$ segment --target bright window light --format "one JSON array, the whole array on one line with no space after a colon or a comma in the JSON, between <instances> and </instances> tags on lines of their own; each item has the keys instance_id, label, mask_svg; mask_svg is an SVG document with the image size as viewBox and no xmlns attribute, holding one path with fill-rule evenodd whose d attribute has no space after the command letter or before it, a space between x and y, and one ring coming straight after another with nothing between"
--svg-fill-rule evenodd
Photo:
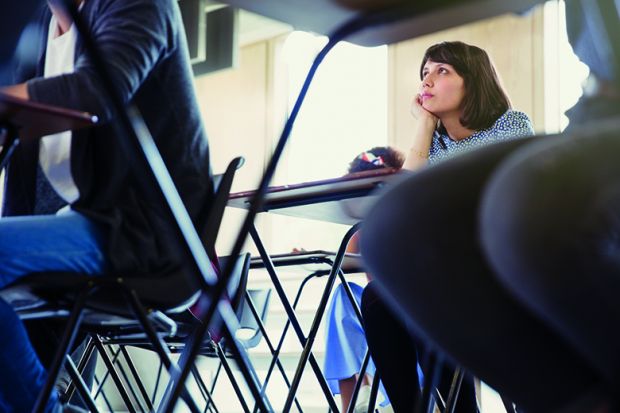
<instances>
[{"instance_id":1,"label":"bright window light","mask_svg":"<svg viewBox=\"0 0 620 413\"><path fill-rule=\"evenodd\" d=\"M343 42L336 46L328 55L318 70L298 117L289 142L287 179L289 183L337 177L346 173L348 164L357 154L374 146L383 146L387 144L387 46L368 48ZM293 32L285 42L282 55L288 70L288 109L290 113L309 68L316 54L328 42L325 37L302 32Z\"/></svg>"}]
</instances>

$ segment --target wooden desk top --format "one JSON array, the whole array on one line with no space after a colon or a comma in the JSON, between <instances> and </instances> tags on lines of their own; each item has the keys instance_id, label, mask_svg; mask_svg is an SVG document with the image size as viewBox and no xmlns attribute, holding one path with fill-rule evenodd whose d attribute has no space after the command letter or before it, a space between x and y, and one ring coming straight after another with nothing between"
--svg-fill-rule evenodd
<instances>
[{"instance_id":1,"label":"wooden desk top","mask_svg":"<svg viewBox=\"0 0 620 413\"><path fill-rule=\"evenodd\" d=\"M395 178L397 174L395 169L388 168L356 173L337 178L269 188L263 205L259 212L272 212L285 215L351 225L362 220L376 198L376 190L389 181ZM230 194L228 206L247 209L250 203L255 191L246 191Z\"/></svg>"},{"instance_id":2,"label":"wooden desk top","mask_svg":"<svg viewBox=\"0 0 620 413\"><path fill-rule=\"evenodd\" d=\"M35 139L47 135L69 130L73 130L90 126L94 126L98 121L97 117L88 113L56 107L26 100L20 99L0 93L0 126L5 126L9 125L16 128L20 139L23 140Z\"/></svg>"}]
</instances>

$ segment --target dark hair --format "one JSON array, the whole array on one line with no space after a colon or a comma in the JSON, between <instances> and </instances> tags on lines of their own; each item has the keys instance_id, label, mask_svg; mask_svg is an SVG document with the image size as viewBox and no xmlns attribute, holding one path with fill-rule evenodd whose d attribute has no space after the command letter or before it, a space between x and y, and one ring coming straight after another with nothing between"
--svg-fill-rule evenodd
<instances>
[{"instance_id":1,"label":"dark hair","mask_svg":"<svg viewBox=\"0 0 620 413\"><path fill-rule=\"evenodd\" d=\"M460 121L463 126L473 130L482 130L491 127L501 115L511 108L511 103L508 96L502 86L495 68L486 52L480 48L458 41L452 42L442 42L429 47L426 51L420 67L420 78L423 79L423 69L428 60L438 63L450 64L464 80L465 96L461 104L462 114ZM445 132L442 126L440 126L440 131Z\"/></svg>"},{"instance_id":2,"label":"dark hair","mask_svg":"<svg viewBox=\"0 0 620 413\"><path fill-rule=\"evenodd\" d=\"M390 168L401 169L404 162L404 156L401 152L390 147L375 147L367 151L361 153L353 159L349 165L348 172L352 173L385 168Z\"/></svg>"}]
</instances>

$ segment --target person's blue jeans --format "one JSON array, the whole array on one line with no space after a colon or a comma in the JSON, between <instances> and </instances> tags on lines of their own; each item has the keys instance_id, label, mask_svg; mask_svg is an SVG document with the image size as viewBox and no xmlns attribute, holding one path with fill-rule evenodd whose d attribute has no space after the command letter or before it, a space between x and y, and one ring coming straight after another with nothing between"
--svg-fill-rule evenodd
<instances>
[{"instance_id":1,"label":"person's blue jeans","mask_svg":"<svg viewBox=\"0 0 620 413\"><path fill-rule=\"evenodd\" d=\"M103 250L106 236L104 229L82 215L74 212L58 215L13 217L0 219L0 288L7 286L19 278L32 272L51 271L62 271L96 275L104 271L106 262ZM0 299L0 412L27 412L31 411L37 396L42 387L46 377L46 373L31 345L23 325L10 305ZM58 403L58 396L54 393L48 404L48 411L52 411Z\"/></svg>"}]
</instances>

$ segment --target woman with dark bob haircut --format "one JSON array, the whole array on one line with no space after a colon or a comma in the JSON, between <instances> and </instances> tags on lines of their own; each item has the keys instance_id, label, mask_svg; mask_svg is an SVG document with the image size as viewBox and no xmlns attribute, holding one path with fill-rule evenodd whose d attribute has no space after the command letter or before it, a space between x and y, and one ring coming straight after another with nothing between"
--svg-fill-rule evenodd
<instances>
[{"instance_id":1,"label":"woman with dark bob haircut","mask_svg":"<svg viewBox=\"0 0 620 413\"><path fill-rule=\"evenodd\" d=\"M534 134L530 119L524 113L512 110L510 100L502 87L495 69L487 53L478 47L459 42L442 42L427 49L420 67L421 84L411 106L411 113L417 120L410 147L403 169L418 170L469 149L489 143ZM409 412L420 399L417 365L428 344L419 337L415 337L415 326L405 326L393 309L393 300L379 298L377 283L372 282L363 290L362 309L368 345L395 412ZM478 411L475 394L473 379L469 376L465 381L455 411L459 413L474 413ZM446 365L438 389L445 400L451 383L453 367ZM458 179L450 182L434 182L428 187L428 191L448 191L459 192ZM416 263L405 258L405 262L415 268ZM459 210L453 210L451 215L458 218ZM440 251L447 254L444 258L449 261L450 251ZM409 273L411 269L403 268L402 273ZM443 231L446 237L450 236L449 231ZM422 363L422 371L427 367Z\"/></svg>"},{"instance_id":2,"label":"woman with dark bob haircut","mask_svg":"<svg viewBox=\"0 0 620 413\"><path fill-rule=\"evenodd\" d=\"M526 114L511 109L511 102L503 88L496 71L487 53L478 47L457 41L439 43L427 48L420 67L420 89L412 101L411 112L417 121L412 144L403 168L414 170L425 164L435 162L471 148L495 141L534 134L531 122Z\"/></svg>"}]
</instances>

